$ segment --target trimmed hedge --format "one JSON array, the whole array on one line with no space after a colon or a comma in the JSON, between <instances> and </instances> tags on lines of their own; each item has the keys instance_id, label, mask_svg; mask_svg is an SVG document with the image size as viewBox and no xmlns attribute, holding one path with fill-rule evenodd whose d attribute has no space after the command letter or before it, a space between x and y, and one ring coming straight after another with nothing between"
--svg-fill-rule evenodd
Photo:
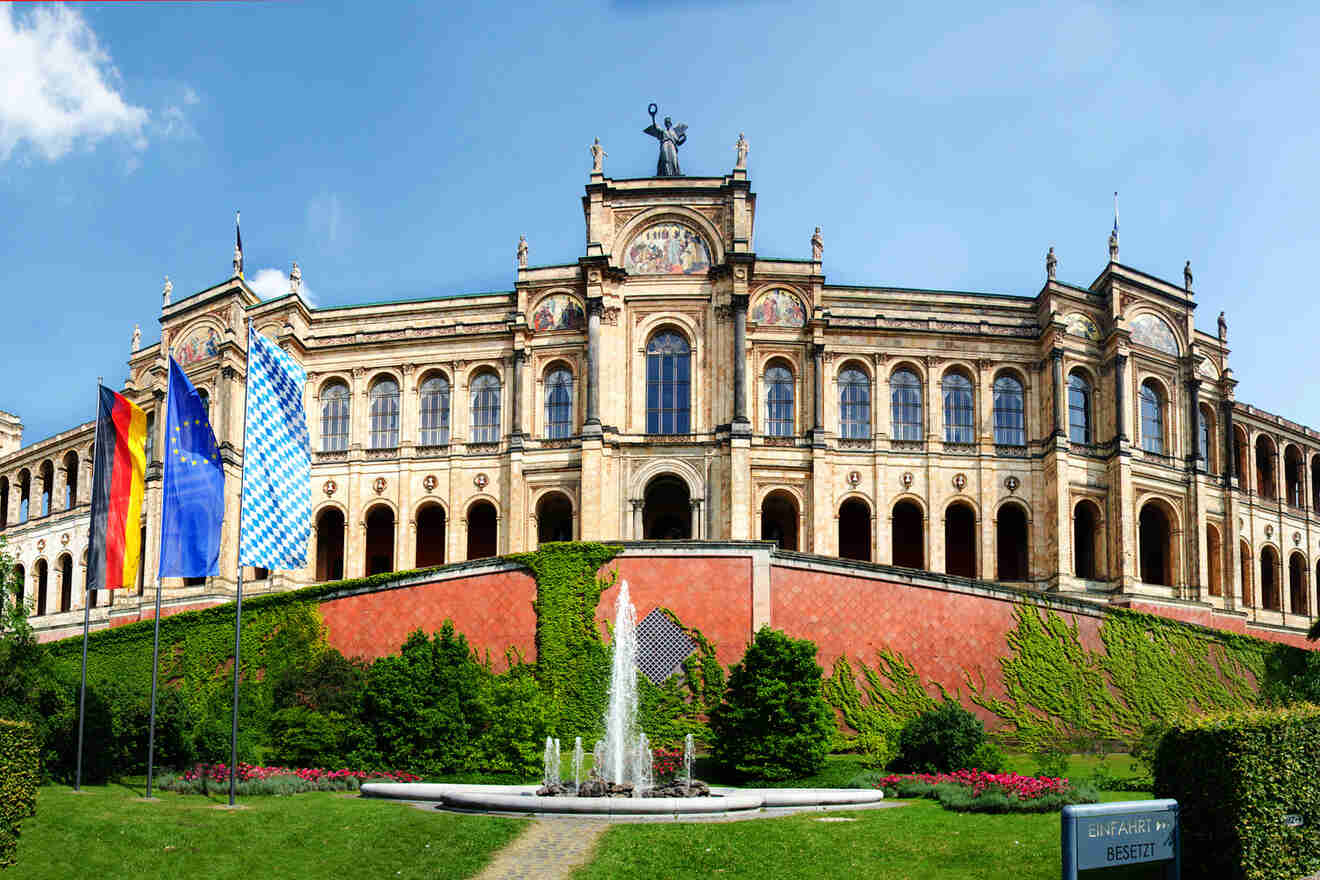
<instances>
[{"instance_id":1,"label":"trimmed hedge","mask_svg":"<svg viewBox=\"0 0 1320 880\"><path fill-rule=\"evenodd\" d=\"M1315 761L1320 752L1320 706L1300 705L1283 709L1249 711L1187 719L1176 723L1162 738L1155 757L1155 796L1177 798L1181 808L1184 872L1189 877L1215 877L1230 880L1270 880L1308 876L1320 867L1320 776Z\"/></svg>"},{"instance_id":2,"label":"trimmed hedge","mask_svg":"<svg viewBox=\"0 0 1320 880\"><path fill-rule=\"evenodd\" d=\"M0 720L0 868L15 864L21 820L35 814L38 777L37 743L35 733L30 724Z\"/></svg>"}]
</instances>

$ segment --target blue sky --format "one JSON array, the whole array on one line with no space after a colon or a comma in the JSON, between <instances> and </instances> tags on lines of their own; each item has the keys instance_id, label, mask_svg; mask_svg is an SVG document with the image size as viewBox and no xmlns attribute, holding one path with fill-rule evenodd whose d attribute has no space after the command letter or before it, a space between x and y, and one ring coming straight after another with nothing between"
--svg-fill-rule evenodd
<instances>
[{"instance_id":1,"label":"blue sky","mask_svg":"<svg viewBox=\"0 0 1320 880\"><path fill-rule=\"evenodd\" d=\"M731 168L738 131L750 141L749 174L758 197L757 253L805 258L812 227L822 226L829 281L1033 294L1041 287L1045 249L1055 246L1061 279L1087 285L1104 266L1113 190L1120 192L1123 263L1176 281L1187 258L1195 269L1199 327L1213 331L1219 309L1227 310L1239 398L1320 427L1319 352L1313 341L1320 310L1310 284L1320 243L1320 116L1320 20L1303 6L1187 4L1182 10L1058 3L986 11L986 4L915 4L878 12L879 4L629 2L501 7L390 3L115 4L0 7L0 262L5 267L6 369L0 408L21 415L29 443L92 417L95 376L122 383L134 322L155 342L163 275L172 276L176 298L228 277L235 209L242 209L248 279L300 262L308 290L323 305L511 288L517 235L527 234L533 264L573 261L583 250L580 198L590 164L587 145L600 136L614 178L653 174L656 143L641 134L649 101L691 128L680 158L685 173L716 176Z\"/></svg>"}]
</instances>

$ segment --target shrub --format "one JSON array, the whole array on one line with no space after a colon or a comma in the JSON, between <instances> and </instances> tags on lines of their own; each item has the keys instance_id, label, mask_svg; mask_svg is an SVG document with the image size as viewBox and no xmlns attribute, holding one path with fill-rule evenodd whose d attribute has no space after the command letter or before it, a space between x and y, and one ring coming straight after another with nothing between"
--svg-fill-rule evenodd
<instances>
[{"instance_id":1,"label":"shrub","mask_svg":"<svg viewBox=\"0 0 1320 880\"><path fill-rule=\"evenodd\" d=\"M484 680L477 709L473 714L471 734L476 741L470 768L489 772L534 776L542 770L544 739L551 731L552 713L530 666L518 664L501 676L487 675Z\"/></svg>"},{"instance_id":2,"label":"shrub","mask_svg":"<svg viewBox=\"0 0 1320 880\"><path fill-rule=\"evenodd\" d=\"M1070 754L1063 744L1056 739L1041 741L1032 751L1032 756L1037 775L1053 777L1064 777L1069 774L1070 766Z\"/></svg>"},{"instance_id":3,"label":"shrub","mask_svg":"<svg viewBox=\"0 0 1320 880\"><path fill-rule=\"evenodd\" d=\"M896 757L898 753L897 745L892 737L877 730L860 733L856 738L855 745L865 766L879 770L885 769Z\"/></svg>"},{"instance_id":4,"label":"shrub","mask_svg":"<svg viewBox=\"0 0 1320 880\"><path fill-rule=\"evenodd\" d=\"M833 714L822 695L822 671L816 660L816 645L810 641L791 638L781 632L764 627L758 631L742 660L732 668L723 699L711 714L710 724L714 739L713 755L718 765L734 776L768 779L787 779L816 773L823 767L834 730Z\"/></svg>"},{"instance_id":5,"label":"shrub","mask_svg":"<svg viewBox=\"0 0 1320 880\"><path fill-rule=\"evenodd\" d=\"M0 720L0 868L14 864L22 820L35 814L37 785L39 780L36 737L31 725Z\"/></svg>"},{"instance_id":6,"label":"shrub","mask_svg":"<svg viewBox=\"0 0 1320 880\"><path fill-rule=\"evenodd\" d=\"M892 765L898 770L909 772L935 773L972 767L974 753L985 740L984 726L980 719L953 700L947 700L935 708L923 713L905 725L899 736L898 756Z\"/></svg>"},{"instance_id":7,"label":"shrub","mask_svg":"<svg viewBox=\"0 0 1320 880\"><path fill-rule=\"evenodd\" d=\"M992 742L985 740L973 750L968 760L969 769L977 769L989 773L1002 773L1007 763L1004 755L1000 749Z\"/></svg>"},{"instance_id":8,"label":"shrub","mask_svg":"<svg viewBox=\"0 0 1320 880\"><path fill-rule=\"evenodd\" d=\"M1306 876L1320 868L1320 837L1315 826L1320 820L1320 780L1313 760L1320 751L1320 706L1300 705L1283 709L1247 711L1185 720L1175 723L1162 737L1155 757L1155 796L1178 799L1184 836L1183 855L1185 875L1249 879ZM1293 825L1284 818L1289 815L1301 816L1302 825Z\"/></svg>"}]
</instances>

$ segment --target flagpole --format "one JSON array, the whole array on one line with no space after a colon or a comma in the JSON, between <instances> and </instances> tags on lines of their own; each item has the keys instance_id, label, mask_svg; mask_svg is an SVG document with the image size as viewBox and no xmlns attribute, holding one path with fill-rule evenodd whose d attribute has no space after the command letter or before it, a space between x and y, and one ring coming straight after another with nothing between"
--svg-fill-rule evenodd
<instances>
[{"instance_id":1,"label":"flagpole","mask_svg":"<svg viewBox=\"0 0 1320 880\"><path fill-rule=\"evenodd\" d=\"M232 808L235 804L237 769L237 742L238 728L242 598L243 572L241 549L243 504L245 493L243 471L246 465L246 443L248 379L250 375L251 337L251 316L246 319L247 368L245 372L243 433L242 437L244 461L240 473L240 500L237 541L238 550L235 638L232 707L231 754L228 804Z\"/></svg>"},{"instance_id":2,"label":"flagpole","mask_svg":"<svg viewBox=\"0 0 1320 880\"><path fill-rule=\"evenodd\" d=\"M158 563L157 582L155 600L150 715L146 799L151 799L154 774L154 737L156 717L157 698L158 661L161 608L161 580ZM167 417L169 401L168 392L169 384L167 380L165 403L165 412ZM172 347L170 345L167 356L167 376L169 359L172 359Z\"/></svg>"},{"instance_id":3,"label":"flagpole","mask_svg":"<svg viewBox=\"0 0 1320 880\"><path fill-rule=\"evenodd\" d=\"M86 674L90 618L90 603L91 575L93 566L89 564L86 569L84 600L84 626L79 696L77 748L74 792L81 792L81 773L84 735ZM97 381L96 409L97 415L93 451L93 465L102 441L100 427L100 391L103 377L98 376Z\"/></svg>"}]
</instances>

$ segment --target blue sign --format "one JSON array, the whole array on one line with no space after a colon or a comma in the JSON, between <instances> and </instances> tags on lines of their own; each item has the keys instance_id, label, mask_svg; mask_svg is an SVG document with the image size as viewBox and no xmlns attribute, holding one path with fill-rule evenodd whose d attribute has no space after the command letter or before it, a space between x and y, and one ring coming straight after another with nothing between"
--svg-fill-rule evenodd
<instances>
[{"instance_id":1,"label":"blue sign","mask_svg":"<svg viewBox=\"0 0 1320 880\"><path fill-rule=\"evenodd\" d=\"M1063 872L1063 880L1076 880L1078 872L1164 861L1166 878L1177 880L1180 876L1180 858L1179 807L1174 799L1119 802L1064 807L1061 815Z\"/></svg>"}]
</instances>

